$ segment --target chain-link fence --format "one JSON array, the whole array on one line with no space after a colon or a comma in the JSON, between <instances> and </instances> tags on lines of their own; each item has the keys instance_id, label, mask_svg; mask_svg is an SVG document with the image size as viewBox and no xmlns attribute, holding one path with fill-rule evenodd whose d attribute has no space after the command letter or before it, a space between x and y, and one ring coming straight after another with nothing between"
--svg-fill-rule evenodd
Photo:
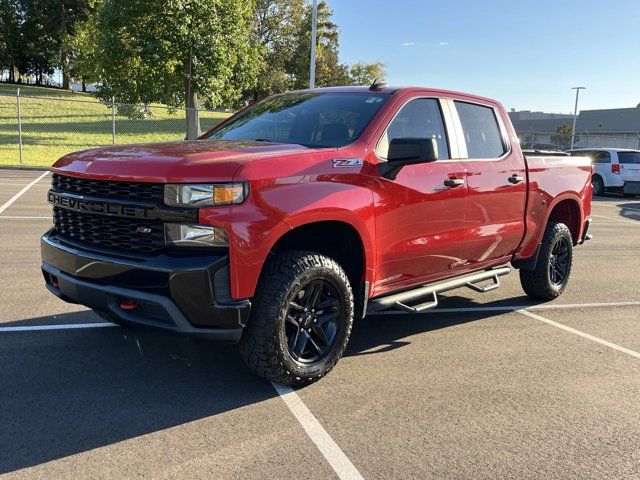
<instances>
[{"instance_id":1,"label":"chain-link fence","mask_svg":"<svg viewBox=\"0 0 640 480\"><path fill-rule=\"evenodd\" d=\"M175 109L160 105L137 106L112 102L101 102L90 95L29 87L18 88L0 85L0 165L49 166L62 156L71 152L101 146L181 140L185 138L186 126L185 109ZM206 131L228 116L228 112L199 110L202 131ZM129 114L134 111L138 113L134 118Z\"/></svg>"},{"instance_id":2,"label":"chain-link fence","mask_svg":"<svg viewBox=\"0 0 640 480\"><path fill-rule=\"evenodd\" d=\"M573 148L619 148L640 149L640 132L602 132L594 133L593 132L576 132L573 144ZM543 150L567 150L571 148L572 142L572 135L549 132L524 131L517 133L523 148Z\"/></svg>"}]
</instances>

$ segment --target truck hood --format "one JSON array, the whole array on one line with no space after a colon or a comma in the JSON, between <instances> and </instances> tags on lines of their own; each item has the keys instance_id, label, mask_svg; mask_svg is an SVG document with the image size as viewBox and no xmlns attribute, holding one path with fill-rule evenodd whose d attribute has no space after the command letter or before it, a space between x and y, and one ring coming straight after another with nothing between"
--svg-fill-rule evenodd
<instances>
[{"instance_id":1,"label":"truck hood","mask_svg":"<svg viewBox=\"0 0 640 480\"><path fill-rule=\"evenodd\" d=\"M54 164L52 171L59 173L109 180L142 181L165 183L174 182L210 182L231 180L239 167L252 160L275 156L279 157L309 151L307 147L295 144L282 144L261 142L195 140L191 141L138 145L128 145L99 148L70 154L63 157Z\"/></svg>"}]
</instances>

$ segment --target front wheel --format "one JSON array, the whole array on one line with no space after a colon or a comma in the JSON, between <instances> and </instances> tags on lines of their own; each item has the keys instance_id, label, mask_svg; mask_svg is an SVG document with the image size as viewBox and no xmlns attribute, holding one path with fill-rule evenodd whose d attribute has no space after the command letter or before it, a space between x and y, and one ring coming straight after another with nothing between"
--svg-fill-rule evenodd
<instances>
[{"instance_id":1,"label":"front wheel","mask_svg":"<svg viewBox=\"0 0 640 480\"><path fill-rule=\"evenodd\" d=\"M351 286L346 274L340 265L331 258L311 252L292 251L279 254L266 265L258 287L250 317L239 344L241 354L249 367L254 373L278 384L300 386L312 383L328 373L342 356L350 335L354 316L354 300Z\"/></svg>"},{"instance_id":2,"label":"front wheel","mask_svg":"<svg viewBox=\"0 0 640 480\"><path fill-rule=\"evenodd\" d=\"M545 300L551 300L557 298L565 289L568 283L572 267L573 241L571 234L567 226L562 223L549 222L542 241L536 266L534 270L520 270L520 278L521 284L526 294L532 297Z\"/></svg>"}]
</instances>

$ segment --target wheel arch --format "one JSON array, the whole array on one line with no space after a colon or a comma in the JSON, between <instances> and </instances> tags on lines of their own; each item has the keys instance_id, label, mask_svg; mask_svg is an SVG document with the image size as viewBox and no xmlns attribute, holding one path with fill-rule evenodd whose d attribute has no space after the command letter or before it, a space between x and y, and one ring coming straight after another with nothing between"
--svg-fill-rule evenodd
<instances>
[{"instance_id":1,"label":"wheel arch","mask_svg":"<svg viewBox=\"0 0 640 480\"><path fill-rule=\"evenodd\" d=\"M551 222L549 221L564 223L569 229L571 233L574 245L578 243L581 233L583 222L583 213L581 203L578 199L571 196L567 196L556 199L550 208L546 223Z\"/></svg>"},{"instance_id":2,"label":"wheel arch","mask_svg":"<svg viewBox=\"0 0 640 480\"><path fill-rule=\"evenodd\" d=\"M363 236L360 230L352 223L336 219L324 219L303 223L292 222L291 229L275 240L268 254L273 256L279 252L293 250L306 250L316 252L330 257L337 261L345 270L355 290L361 281L366 280L369 276L367 272L371 267L368 263L370 259L371 246L366 243L367 236Z\"/></svg>"},{"instance_id":3,"label":"wheel arch","mask_svg":"<svg viewBox=\"0 0 640 480\"><path fill-rule=\"evenodd\" d=\"M561 222L567 225L571 233L574 245L578 243L584 227L584 214L583 205L580 196L574 192L567 192L556 197L549 203L545 214L539 213L537 217L533 216L527 219L527 228L531 229L531 234L525 236L520 248L512 260L512 264L515 268L528 270L536 267L540 243L541 243L549 221Z\"/></svg>"}]
</instances>

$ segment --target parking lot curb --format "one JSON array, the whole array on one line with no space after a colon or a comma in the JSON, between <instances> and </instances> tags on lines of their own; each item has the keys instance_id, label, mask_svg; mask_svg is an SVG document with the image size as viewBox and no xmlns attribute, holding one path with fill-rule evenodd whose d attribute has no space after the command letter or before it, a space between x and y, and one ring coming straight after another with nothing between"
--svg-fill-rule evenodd
<instances>
[{"instance_id":1,"label":"parking lot curb","mask_svg":"<svg viewBox=\"0 0 640 480\"><path fill-rule=\"evenodd\" d=\"M10 165L0 165L0 170L17 170L38 171L47 171L51 168L50 167L38 166L30 166Z\"/></svg>"}]
</instances>

